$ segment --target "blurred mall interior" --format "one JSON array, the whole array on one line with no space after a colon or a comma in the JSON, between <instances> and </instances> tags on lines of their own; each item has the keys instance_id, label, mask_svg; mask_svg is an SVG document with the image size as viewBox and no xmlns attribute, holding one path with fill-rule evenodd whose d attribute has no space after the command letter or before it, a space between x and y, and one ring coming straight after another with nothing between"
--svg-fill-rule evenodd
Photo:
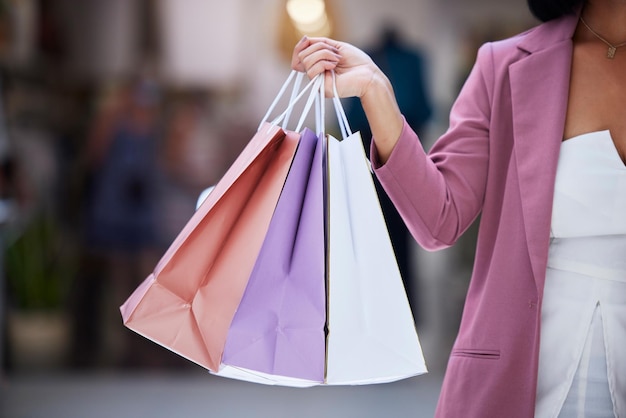
<instances>
[{"instance_id":1,"label":"blurred mall interior","mask_svg":"<svg viewBox=\"0 0 626 418\"><path fill-rule=\"evenodd\" d=\"M194 211L199 193L218 181L249 140L289 71L291 49L303 34L329 36L355 44L368 52L392 79L402 110L427 147L446 129L448 111L473 62L479 44L513 35L535 24L522 0L0 0L0 242L2 246L0 293L0 417L268 416L275 417L318 416L432 416L447 358L458 324L473 257L473 229L456 247L431 254L419 249L390 209L385 209L430 374L386 385L356 388L279 389L213 377L197 366L124 328L118 307L148 274ZM370 140L357 102L344 101L352 126ZM328 130L334 130L331 111Z\"/></svg>"}]
</instances>

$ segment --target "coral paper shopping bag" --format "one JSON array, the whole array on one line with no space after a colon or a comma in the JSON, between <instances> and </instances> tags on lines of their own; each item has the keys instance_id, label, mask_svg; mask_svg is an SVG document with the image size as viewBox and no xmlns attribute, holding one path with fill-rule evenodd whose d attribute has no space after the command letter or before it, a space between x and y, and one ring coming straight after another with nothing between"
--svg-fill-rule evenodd
<instances>
[{"instance_id":1,"label":"coral paper shopping bag","mask_svg":"<svg viewBox=\"0 0 626 418\"><path fill-rule=\"evenodd\" d=\"M127 327L186 358L214 371L218 370L229 326L242 296L264 238L295 152L299 136L293 133L288 135L279 127L264 126L254 136L245 149L183 229L157 265L154 271L121 307L124 322Z\"/></svg>"},{"instance_id":2,"label":"coral paper shopping bag","mask_svg":"<svg viewBox=\"0 0 626 418\"><path fill-rule=\"evenodd\" d=\"M159 262L154 271L135 291L120 308L125 326L178 354L215 372L219 370L229 328L242 297L262 245L299 141L299 134L287 132L275 125L282 118L287 119L292 103L273 124L263 122L247 146L194 214ZM264 117L264 122L275 106L296 73L292 72ZM295 80L298 87L301 76Z\"/></svg>"}]
</instances>

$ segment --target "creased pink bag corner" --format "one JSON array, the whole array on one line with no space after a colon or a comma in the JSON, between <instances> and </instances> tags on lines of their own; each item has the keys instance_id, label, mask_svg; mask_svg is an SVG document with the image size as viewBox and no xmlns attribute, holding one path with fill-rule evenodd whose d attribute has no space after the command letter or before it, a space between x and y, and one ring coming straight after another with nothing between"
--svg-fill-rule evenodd
<instances>
[{"instance_id":1,"label":"creased pink bag corner","mask_svg":"<svg viewBox=\"0 0 626 418\"><path fill-rule=\"evenodd\" d=\"M137 289L120 309L128 328L213 371L219 369L227 332L248 281L295 153L299 137L286 135L282 129L266 124L259 130L204 203L192 217L158 263L153 274Z\"/></svg>"}]
</instances>

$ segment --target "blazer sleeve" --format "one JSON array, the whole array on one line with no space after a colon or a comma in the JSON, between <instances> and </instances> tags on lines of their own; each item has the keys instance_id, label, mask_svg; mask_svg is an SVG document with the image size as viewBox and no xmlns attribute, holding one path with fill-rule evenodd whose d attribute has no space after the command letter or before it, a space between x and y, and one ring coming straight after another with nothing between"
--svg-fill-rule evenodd
<instances>
[{"instance_id":1,"label":"blazer sleeve","mask_svg":"<svg viewBox=\"0 0 626 418\"><path fill-rule=\"evenodd\" d=\"M449 127L446 133L437 140L428 154L424 150L415 132L405 123L399 140L385 164L380 164L374 141L372 141L372 163L378 178L418 243L428 250L436 250L452 246L478 216L483 204L486 187L489 158L489 144L491 108L491 94L493 90L493 61L490 43L480 47L475 64L451 110Z\"/></svg>"}]
</instances>

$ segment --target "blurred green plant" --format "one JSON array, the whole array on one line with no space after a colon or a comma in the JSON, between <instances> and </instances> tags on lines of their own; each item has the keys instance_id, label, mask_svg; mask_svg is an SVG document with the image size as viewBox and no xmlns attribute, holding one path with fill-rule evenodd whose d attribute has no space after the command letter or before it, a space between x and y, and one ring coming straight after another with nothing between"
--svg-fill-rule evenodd
<instances>
[{"instance_id":1,"label":"blurred green plant","mask_svg":"<svg viewBox=\"0 0 626 418\"><path fill-rule=\"evenodd\" d=\"M76 263L72 253L62 238L61 232L55 220L50 214L42 213L31 220L14 240L7 246L5 256L5 265L9 294L9 300L17 310L40 311L56 311L64 309L68 298L72 279L76 270Z\"/></svg>"}]
</instances>

